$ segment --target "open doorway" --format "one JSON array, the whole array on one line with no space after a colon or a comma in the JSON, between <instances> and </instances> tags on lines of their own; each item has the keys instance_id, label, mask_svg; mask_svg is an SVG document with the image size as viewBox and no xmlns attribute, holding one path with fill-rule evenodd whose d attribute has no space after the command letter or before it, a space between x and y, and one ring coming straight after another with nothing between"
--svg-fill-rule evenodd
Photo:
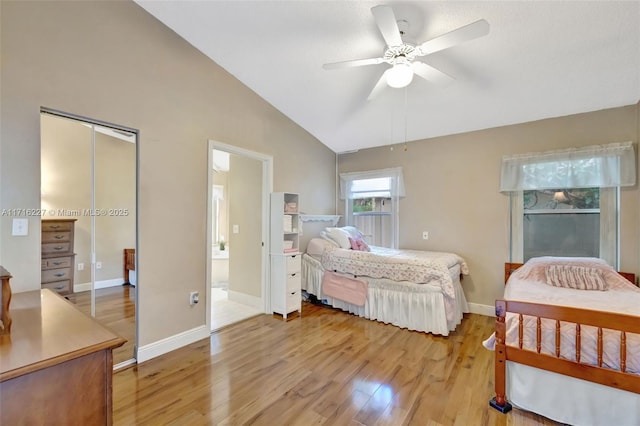
<instances>
[{"instance_id":1,"label":"open doorway","mask_svg":"<svg viewBox=\"0 0 640 426\"><path fill-rule=\"evenodd\" d=\"M214 331L239 321L268 311L269 296L267 282L268 264L267 253L269 230L269 196L272 186L272 157L213 141L209 141L208 205L207 260L207 300L210 330Z\"/></svg>"}]
</instances>

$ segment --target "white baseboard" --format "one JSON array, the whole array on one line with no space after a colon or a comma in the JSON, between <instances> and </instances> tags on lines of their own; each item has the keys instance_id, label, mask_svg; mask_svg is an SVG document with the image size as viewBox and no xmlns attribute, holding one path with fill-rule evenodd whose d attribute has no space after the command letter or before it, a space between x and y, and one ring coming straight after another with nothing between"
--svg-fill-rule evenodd
<instances>
[{"instance_id":1,"label":"white baseboard","mask_svg":"<svg viewBox=\"0 0 640 426\"><path fill-rule=\"evenodd\" d=\"M263 311L264 308L261 297L252 296L244 293L228 290L228 300L243 304L247 306L250 306L259 310Z\"/></svg>"},{"instance_id":2,"label":"white baseboard","mask_svg":"<svg viewBox=\"0 0 640 426\"><path fill-rule=\"evenodd\" d=\"M124 278L116 278L114 279L96 281L95 286L96 289L100 289L105 288L119 286L124 283ZM74 292L78 292L87 291L91 290L91 283L82 283L80 284L74 284Z\"/></svg>"},{"instance_id":3,"label":"white baseboard","mask_svg":"<svg viewBox=\"0 0 640 426\"><path fill-rule=\"evenodd\" d=\"M136 359L138 364L180 348L187 345L206 338L210 337L210 332L205 325L202 325L193 329L180 333L138 348Z\"/></svg>"},{"instance_id":4,"label":"white baseboard","mask_svg":"<svg viewBox=\"0 0 640 426\"><path fill-rule=\"evenodd\" d=\"M478 314L486 316L495 317L495 306L490 305L486 305L474 303L468 303L470 313Z\"/></svg>"}]
</instances>

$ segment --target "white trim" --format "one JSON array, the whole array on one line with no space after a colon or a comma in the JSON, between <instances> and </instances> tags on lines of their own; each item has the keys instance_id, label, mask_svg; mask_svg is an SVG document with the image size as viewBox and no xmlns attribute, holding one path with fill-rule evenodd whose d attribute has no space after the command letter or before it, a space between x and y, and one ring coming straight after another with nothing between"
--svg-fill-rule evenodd
<instances>
[{"instance_id":1,"label":"white trim","mask_svg":"<svg viewBox=\"0 0 640 426\"><path fill-rule=\"evenodd\" d=\"M468 303L470 313L482 315L491 317L495 317L495 306L479 304L475 303Z\"/></svg>"},{"instance_id":2,"label":"white trim","mask_svg":"<svg viewBox=\"0 0 640 426\"><path fill-rule=\"evenodd\" d=\"M180 348L203 339L209 338L210 332L207 326L202 325L200 326L177 334L138 348L137 355L137 360L138 364Z\"/></svg>"},{"instance_id":3,"label":"white trim","mask_svg":"<svg viewBox=\"0 0 640 426\"><path fill-rule=\"evenodd\" d=\"M261 299L262 298L231 290L228 290L228 300L231 301L243 304L243 305L250 306L259 310L263 310L263 304Z\"/></svg>"},{"instance_id":4,"label":"white trim","mask_svg":"<svg viewBox=\"0 0 640 426\"><path fill-rule=\"evenodd\" d=\"M96 281L95 285L95 289L101 289L111 287L121 286L124 282L124 278L116 278L114 279ZM91 282L87 282L89 283L74 284L74 292L91 291Z\"/></svg>"}]
</instances>

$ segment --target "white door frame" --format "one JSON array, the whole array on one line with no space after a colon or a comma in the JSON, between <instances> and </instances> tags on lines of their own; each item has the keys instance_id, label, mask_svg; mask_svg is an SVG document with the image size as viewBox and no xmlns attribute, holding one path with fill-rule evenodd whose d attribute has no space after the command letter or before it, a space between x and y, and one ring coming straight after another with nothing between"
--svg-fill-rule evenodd
<instances>
[{"instance_id":1,"label":"white door frame","mask_svg":"<svg viewBox=\"0 0 640 426\"><path fill-rule=\"evenodd\" d=\"M208 140L207 207L206 270L206 327L211 330L211 301L212 249L212 206L213 196L212 192L213 180L213 150L219 150L257 160L262 162L262 252L261 291L261 302L264 314L271 311L269 278L269 226L270 222L269 213L270 196L273 186L273 157L267 155L213 140Z\"/></svg>"}]
</instances>

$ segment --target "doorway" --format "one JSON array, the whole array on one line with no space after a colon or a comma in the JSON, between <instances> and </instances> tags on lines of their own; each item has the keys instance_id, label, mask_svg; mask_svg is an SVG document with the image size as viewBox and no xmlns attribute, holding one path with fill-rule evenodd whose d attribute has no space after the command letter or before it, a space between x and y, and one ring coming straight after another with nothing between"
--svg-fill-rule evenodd
<instances>
[{"instance_id":1,"label":"doorway","mask_svg":"<svg viewBox=\"0 0 640 426\"><path fill-rule=\"evenodd\" d=\"M207 319L210 330L214 331L252 316L268 312L270 299L267 286L268 268L267 252L269 232L269 195L272 189L272 157L215 141L208 141L208 204L207 227L207 310L210 314Z\"/></svg>"},{"instance_id":2,"label":"doorway","mask_svg":"<svg viewBox=\"0 0 640 426\"><path fill-rule=\"evenodd\" d=\"M130 265L128 272L123 264L125 250L135 253L137 248L137 182L138 134L136 130L48 109L41 108L41 206L44 213L42 219L42 287L56 290L80 310L93 317L127 340L123 346L113 351L114 369L135 363L137 304L138 268ZM50 253L64 246L65 253Z\"/></svg>"}]
</instances>

